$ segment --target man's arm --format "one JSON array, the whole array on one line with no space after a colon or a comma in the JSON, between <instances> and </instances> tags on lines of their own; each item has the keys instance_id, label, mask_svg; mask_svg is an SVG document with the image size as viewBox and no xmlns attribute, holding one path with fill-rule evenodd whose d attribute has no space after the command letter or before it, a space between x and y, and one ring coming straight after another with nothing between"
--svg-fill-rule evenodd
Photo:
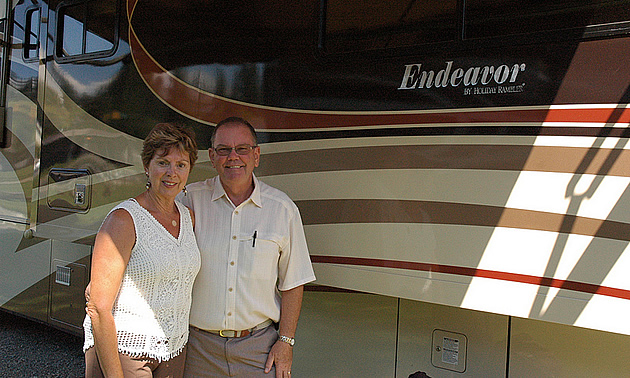
<instances>
[{"instance_id":1,"label":"man's arm","mask_svg":"<svg viewBox=\"0 0 630 378\"><path fill-rule=\"evenodd\" d=\"M281 310L279 326L279 335L294 338L301 309L303 293L303 285L282 292ZM278 339L269 353L265 368L265 373L269 373L274 363L276 367L276 378L285 378L290 376L293 354L293 346Z\"/></svg>"}]
</instances>

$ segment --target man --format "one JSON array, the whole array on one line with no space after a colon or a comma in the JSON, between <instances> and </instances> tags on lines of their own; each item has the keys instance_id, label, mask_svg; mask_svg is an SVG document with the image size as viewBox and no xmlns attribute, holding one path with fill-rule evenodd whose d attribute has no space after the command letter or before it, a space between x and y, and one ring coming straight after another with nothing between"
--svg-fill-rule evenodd
<instances>
[{"instance_id":1,"label":"man","mask_svg":"<svg viewBox=\"0 0 630 378\"><path fill-rule=\"evenodd\" d=\"M254 128L244 119L232 117L218 123L211 137L210 159L218 173L217 177L189 185L185 196L179 198L195 212L195 232L202 258L201 268L194 285L190 321L191 326L187 354L185 376L238 376L245 377L268 376L275 371L275 377L289 377L292 363L293 343L302 301L303 285L315 279L307 248L302 224L298 209L286 194L259 181L252 172L259 165L260 153Z\"/></svg>"}]
</instances>

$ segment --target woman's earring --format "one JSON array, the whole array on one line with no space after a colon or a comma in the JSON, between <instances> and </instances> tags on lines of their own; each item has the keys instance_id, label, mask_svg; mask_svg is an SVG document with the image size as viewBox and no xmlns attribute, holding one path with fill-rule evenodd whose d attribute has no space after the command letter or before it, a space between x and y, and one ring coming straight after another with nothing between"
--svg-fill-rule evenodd
<instances>
[{"instance_id":1,"label":"woman's earring","mask_svg":"<svg viewBox=\"0 0 630 378\"><path fill-rule=\"evenodd\" d=\"M147 177L147 184L146 182L145 187L147 190L151 187L151 183L148 176L148 172L145 171L145 173Z\"/></svg>"},{"instance_id":2,"label":"woman's earring","mask_svg":"<svg viewBox=\"0 0 630 378\"><path fill-rule=\"evenodd\" d=\"M187 196L187 190L186 186L184 186L182 192L183 190L184 195Z\"/></svg>"}]
</instances>

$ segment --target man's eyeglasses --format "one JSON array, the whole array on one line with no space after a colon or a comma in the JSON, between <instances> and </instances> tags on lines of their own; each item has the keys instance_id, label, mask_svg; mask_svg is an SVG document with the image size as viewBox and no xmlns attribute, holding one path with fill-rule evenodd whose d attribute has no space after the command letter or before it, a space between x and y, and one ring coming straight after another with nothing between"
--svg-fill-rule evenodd
<instances>
[{"instance_id":1,"label":"man's eyeglasses","mask_svg":"<svg viewBox=\"0 0 630 378\"><path fill-rule=\"evenodd\" d=\"M231 152L233 149L239 155L245 155L249 154L251 150L258 146L244 145L239 145L235 147L220 147L214 148L214 151L220 156L228 156Z\"/></svg>"}]
</instances>

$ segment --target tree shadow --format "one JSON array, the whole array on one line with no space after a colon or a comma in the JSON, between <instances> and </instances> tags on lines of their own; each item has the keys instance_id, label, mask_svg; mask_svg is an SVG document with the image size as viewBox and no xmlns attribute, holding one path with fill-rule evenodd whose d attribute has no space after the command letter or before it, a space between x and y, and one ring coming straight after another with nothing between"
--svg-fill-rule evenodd
<instances>
[{"instance_id":1,"label":"tree shadow","mask_svg":"<svg viewBox=\"0 0 630 378\"><path fill-rule=\"evenodd\" d=\"M563 218L557 238L541 281L553 279L559 267L563 254L566 250L573 231L580 218L576 215L584 202L591 198L601 186L627 145L630 134L630 128L624 128L620 135L613 135L620 129L613 127L620 119L626 107L620 104L614 109L607 122L582 160L570 181L565 193L565 197L570 199L569 205ZM593 238L567 278L559 285L560 289L569 289L570 284L576 282L584 282L586 277L591 277L588 283L601 286L607 275L621 256L628 245L628 241L611 242L605 231L611 215L622 206L630 201L630 186L626 188L607 217L601 224L597 230L593 230ZM545 303L550 292L550 287L540 285L528 317L551 320L562 317L563 321L569 324L574 324L587 306L576 306L569 309L565 306L558 305L558 297L553 298L545 309ZM603 152L607 151L607 155L595 174L594 178L586 190L578 192L578 183L587 173L592 164L596 163L596 156ZM607 137L620 137L614 147L608 150L602 149ZM584 293L590 301L595 293ZM623 96L629 95L630 87Z\"/></svg>"}]
</instances>

